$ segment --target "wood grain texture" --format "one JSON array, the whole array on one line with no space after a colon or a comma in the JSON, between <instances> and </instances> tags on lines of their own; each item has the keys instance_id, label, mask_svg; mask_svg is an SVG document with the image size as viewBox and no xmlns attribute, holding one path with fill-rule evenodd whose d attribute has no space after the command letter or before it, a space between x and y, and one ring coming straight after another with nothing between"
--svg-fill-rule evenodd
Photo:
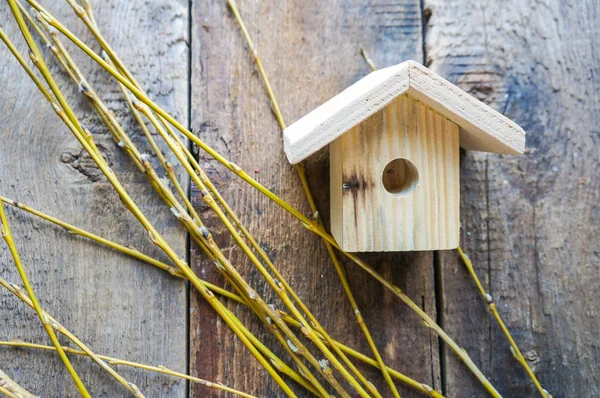
<instances>
[{"instance_id":1,"label":"wood grain texture","mask_svg":"<svg viewBox=\"0 0 600 398\"><path fill-rule=\"evenodd\" d=\"M395 99L386 107L346 133L331 144L330 155L331 228L333 235L344 250L349 252L382 251L443 250L457 247L459 234L459 141L458 126L419 101L406 94ZM397 184L407 177L405 170L388 166L394 159L404 159L412 163L410 167L414 167L414 185L407 184L404 192L389 192L403 187L384 186L384 180L390 174L401 174Z\"/></svg>"},{"instance_id":2,"label":"wood grain texture","mask_svg":"<svg viewBox=\"0 0 600 398\"><path fill-rule=\"evenodd\" d=\"M376 70L332 98L285 129L284 134L284 150L291 163L297 163L340 137L358 124L387 107L398 96L408 93L461 127L461 145L465 149L497 153L522 154L525 146L525 132L517 125L493 109L487 106L448 81L417 62L409 60L400 64Z\"/></svg>"},{"instance_id":3,"label":"wood grain texture","mask_svg":"<svg viewBox=\"0 0 600 398\"><path fill-rule=\"evenodd\" d=\"M390 65L409 59L421 60L421 15L419 1L330 2L289 0L278 2L237 2L271 79L285 119L292 122L367 74L368 70L359 53L359 43L366 47L378 61ZM257 180L308 215L309 208L296 173L284 156L282 135L271 112L265 92L238 28L222 0L192 2L192 127L200 137L248 171L254 171ZM250 230L274 260L279 269L332 336L364 352L369 352L322 242L271 202L238 180L213 161L200 154L201 159L227 200L235 207ZM439 388L438 346L436 337L401 303L353 265L347 264L349 279L367 323L386 361L415 378ZM243 390L263 396L283 396L266 374L206 305L191 294L191 373L218 380ZM432 253L368 254L363 257L380 272L400 286L432 316L436 317ZM307 163L307 173L325 225L329 225L329 178L327 151L322 151ZM230 248L231 257L251 283L262 292L267 288L205 209L204 214L220 236L219 244ZM191 255L197 271L208 279L221 283L221 278L193 245ZM235 310L270 347L278 346L247 310ZM380 372L360 366L382 391L387 391ZM196 397L212 394L200 386L192 386L191 396ZM399 383L400 392L408 397L420 395ZM201 203L198 193L191 192L196 203Z\"/></svg>"},{"instance_id":4,"label":"wood grain texture","mask_svg":"<svg viewBox=\"0 0 600 398\"><path fill-rule=\"evenodd\" d=\"M9 207L8 214L22 259L42 306L98 353L150 364L163 364L179 371L186 371L186 289L184 283L155 268L85 240L73 237L64 231ZM110 239L126 244L134 244L142 251L163 258L133 216L128 213L111 187L6 49L0 45L0 85L2 92L0 103L0 189L3 194ZM187 9L184 2L160 1L145 5L134 2L109 1L95 3L98 19L108 39L134 74L160 104L181 117L187 115ZM170 214L129 160L112 141L85 100L71 84L48 52L47 60L70 98L76 112L96 136L99 147L126 188L175 249L184 255L186 246L184 234ZM0 352L0 366L25 388L44 397L77 397L75 386L55 353L3 348ZM3 289L0 293L0 338L49 343L34 312ZM185 382L148 372L119 367L118 371L150 397L184 397L186 390ZM134 135L139 134L132 121L124 117L126 107L116 84L70 45L74 55L98 91ZM73 358L74 365L93 397L112 397L129 396L128 392L89 359ZM89 43L93 43L90 35L65 2L46 4L49 10ZM3 27L22 51L26 48L6 3L2 2L0 12ZM6 247L3 243L0 247L0 275L9 281L21 283Z\"/></svg>"},{"instance_id":5,"label":"wood grain texture","mask_svg":"<svg viewBox=\"0 0 600 398\"><path fill-rule=\"evenodd\" d=\"M597 28L598 4L595 0L571 3L538 1L449 1L425 0L424 5L430 14L425 47L429 67L514 120L528 132L526 156L517 157L466 153L462 159L461 186L462 246L472 257L478 273L498 304L498 309L542 384L555 397L590 397L600 395L598 336L600 325L598 285L600 234L599 116L600 104L598 86L600 33ZM537 396L531 383L511 355L509 347L496 324L492 322L455 253L445 253L441 259L443 274L444 326L467 350L505 397ZM481 387L448 353L445 361L447 396L484 396Z\"/></svg>"},{"instance_id":6,"label":"wood grain texture","mask_svg":"<svg viewBox=\"0 0 600 398\"><path fill-rule=\"evenodd\" d=\"M357 50L362 44L380 67L412 59L425 62L428 67L520 124L529 133L527 154L519 158L466 152L461 155L461 184L462 242L514 336L544 386L556 397L600 396L597 334L600 215L598 71L600 35L597 29L598 7L594 0L564 3L537 0L500 2L423 0L327 2L290 0L275 3L241 1L239 5L271 77L287 122L296 120L369 73ZM260 182L308 213L298 179L283 155L282 139L236 25L221 0L192 2L192 80L187 79L187 2L109 2L95 2L104 31L153 98L184 121L188 114L188 83L191 87L193 106L191 126L214 147L256 175ZM17 211L8 210L16 240L43 306L97 351L185 371L186 356L185 287L158 271L77 238ZM134 219L129 217L100 175L2 46L0 50L0 191L68 221L160 257ZM517 363L454 252L361 255L440 321L506 397L536 396L533 387ZM202 155L202 162L227 198L332 335L363 352L368 352L321 242L300 227L279 209ZM353 291L387 363L455 397L487 396L454 355L442 348L441 370L438 341L411 312L351 264L346 264ZM209 307L190 294L190 372L264 396L282 395ZM45 397L75 396L73 385L55 354L2 348L0 367L26 388ZM184 235L125 157L97 127L99 123L82 99L76 109L90 128L104 135L98 140L122 181L183 256L185 250ZM0 294L0 339L18 338L42 342L46 338L33 311L5 293ZM328 151L324 149L309 160L306 167L324 222L329 223ZM170 378L118 368L150 396L185 396L185 385ZM73 362L95 396L127 396L123 389L87 360L77 357ZM103 74L94 73L91 79L120 117L125 109L119 93ZM256 288L267 289L220 229L220 241ZM201 276L223 283L193 245L189 254ZM62 4L44 4L91 42L83 27ZM0 274L8 280L19 280L5 247L0 250ZM15 37L15 31L5 3L0 3L3 28ZM246 310L231 306L262 337L263 329ZM191 386L190 396L221 396L200 386ZM386 391L378 371L366 370L382 391ZM425 44L421 39L423 18L428 18ZM403 397L420 396L400 385ZM92 65L78 54L86 71ZM434 282L434 257L440 278Z\"/></svg>"}]
</instances>

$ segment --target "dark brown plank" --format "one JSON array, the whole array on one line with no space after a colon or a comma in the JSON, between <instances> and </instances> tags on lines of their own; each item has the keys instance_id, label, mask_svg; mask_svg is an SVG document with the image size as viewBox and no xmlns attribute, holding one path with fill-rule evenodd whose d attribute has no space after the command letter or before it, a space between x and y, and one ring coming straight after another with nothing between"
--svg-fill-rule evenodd
<instances>
[{"instance_id":1,"label":"dark brown plank","mask_svg":"<svg viewBox=\"0 0 600 398\"><path fill-rule=\"evenodd\" d=\"M359 45L365 46L379 65L390 65L409 59L422 60L421 11L419 1L371 2L352 1L339 4L311 0L268 3L238 2L260 53L287 122L292 122L368 73L368 68L359 54ZM223 1L192 2L192 126L200 137L245 169L256 170L255 178L308 215L309 209L296 174L284 157L280 131L270 110L266 95L238 28ZM201 159L218 186L277 264L280 270L333 336L364 352L369 352L322 243L271 202L232 176L201 154ZM439 377L437 340L404 305L387 293L361 271L349 264L348 272L355 293L376 341L388 363L427 384L437 385ZM270 396L282 395L266 374L209 309L192 293L191 300L191 373L218 380L249 392ZM435 311L433 257L431 253L417 254L364 256L370 263L404 289L434 317ZM326 149L310 159L306 169L321 213L328 226L328 155ZM197 271L220 283L220 278L196 248L192 247L192 259ZM231 256L249 280L263 292L265 285L234 248ZM247 310L239 310L243 320L253 324L253 329L273 347L277 346ZM382 391L387 391L378 372L361 366ZM194 385L191 396L204 396L206 389ZM226 247L232 247L231 242L222 235L220 241ZM404 396L419 395L401 386ZM194 199L199 203L197 192L192 191Z\"/></svg>"},{"instance_id":2,"label":"dark brown plank","mask_svg":"<svg viewBox=\"0 0 600 398\"><path fill-rule=\"evenodd\" d=\"M590 397L600 395L597 332L600 326L598 309L600 298L597 294L600 238L599 188L600 138L598 128L600 104L598 86L600 34L597 29L598 5L594 0L571 3L527 1L494 2L425 0L425 6L432 13L426 36L426 59L433 69L519 123L527 132L527 153L519 157L466 153L462 160L462 243L474 260L477 271L497 302L500 312L542 384L556 397ZM524 372L514 360L498 327L492 322L456 255L448 252L442 258L444 300L443 315L445 327L468 351L505 397L535 396L536 392ZM447 396L484 396L482 388L448 353L445 360Z\"/></svg>"},{"instance_id":3,"label":"dark brown plank","mask_svg":"<svg viewBox=\"0 0 600 398\"><path fill-rule=\"evenodd\" d=\"M42 306L97 352L151 364L162 364L181 371L186 370L186 291L184 283L171 277L162 271L85 240L72 237L64 231L14 209L7 209L18 247ZM40 94L3 45L0 45L0 88L0 192L81 227L122 243L135 245L142 251L163 258L147 239L147 234L121 204L116 194ZM187 2L161 1L140 5L135 2L108 1L94 3L97 9L97 18L107 37L139 80L159 103L180 116L187 116ZM145 180L109 137L85 101L60 71L58 76L83 122L92 130L118 176L148 216L159 226L164 235L183 256L186 250L185 235ZM76 388L55 353L2 348L0 352L0 367L33 393L46 397L77 397ZM32 310L2 289L0 293L0 339L16 339L49 344L49 340ZM186 383L166 376L119 367L118 371L150 397L184 397L186 390ZM93 397L129 396L128 392L96 365L84 358L74 358L73 363ZM72 51L84 71L89 71L90 80L119 116L125 115L125 105L117 86L79 51ZM88 43L93 43L83 24L76 18L66 2L42 2ZM21 284L12 261L3 241L0 245L0 273L4 279ZM25 47L5 1L0 6L2 26L23 51ZM48 58L55 71L59 70L52 58Z\"/></svg>"}]
</instances>

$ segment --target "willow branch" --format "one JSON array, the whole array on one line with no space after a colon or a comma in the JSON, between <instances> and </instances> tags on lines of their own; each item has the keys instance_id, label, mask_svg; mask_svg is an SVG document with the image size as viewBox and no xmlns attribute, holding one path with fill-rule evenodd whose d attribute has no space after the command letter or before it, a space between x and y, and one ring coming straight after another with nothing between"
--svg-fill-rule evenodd
<instances>
[{"instance_id":1,"label":"willow branch","mask_svg":"<svg viewBox=\"0 0 600 398\"><path fill-rule=\"evenodd\" d=\"M67 126L109 181L120 197L124 205L138 220L148 232L150 240L161 249L169 257L222 318L281 387L287 395L291 396L295 395L271 365L251 343L225 311L220 302L206 286L168 244L131 198L95 147L92 140L86 134L78 120L56 84L28 30L21 17L19 26L25 37L32 54L32 59L56 98L55 102L44 86L33 73L27 72L52 105L57 114ZM22 65L25 69L29 69L27 65ZM14 0L8 0L14 5Z\"/></svg>"},{"instance_id":2,"label":"willow branch","mask_svg":"<svg viewBox=\"0 0 600 398\"><path fill-rule=\"evenodd\" d=\"M531 369L528 364L517 345L497 310L497 308L492 296L486 292L476 274L470 258L459 246L457 250L464 264L477 287L482 297L487 304L489 310L500 327L505 337L509 342L512 354L524 369L536 387L541 396L545 398L552 398L548 391L544 389Z\"/></svg>"},{"instance_id":3,"label":"willow branch","mask_svg":"<svg viewBox=\"0 0 600 398\"><path fill-rule=\"evenodd\" d=\"M133 384L128 382L93 352L86 345L48 313L43 310L43 314L48 320L48 324L57 332L63 335L70 340L82 350L100 366L129 390L135 397L143 397L138 388ZM0 285L4 287L16 297L32 308L34 308L33 303L29 296L17 285L8 282L2 278L0 278Z\"/></svg>"},{"instance_id":4,"label":"willow branch","mask_svg":"<svg viewBox=\"0 0 600 398\"><path fill-rule=\"evenodd\" d=\"M8 246L21 279L31 300L32 306L36 312L41 322L53 345L55 346L64 365L74 381L80 394L85 397L90 397L89 393L61 347L54 330L49 320L38 301L36 296L30 283L26 272L22 264L16 247L13 238L4 209L4 205L0 203L0 219L1 223L0 227L2 236Z\"/></svg>"},{"instance_id":5,"label":"willow branch","mask_svg":"<svg viewBox=\"0 0 600 398\"><path fill-rule=\"evenodd\" d=\"M2 393L8 397L13 398L36 398L36 396L32 394L18 384L10 378L7 374L0 370L0 393ZM49 348L55 349L53 346Z\"/></svg>"},{"instance_id":6,"label":"willow branch","mask_svg":"<svg viewBox=\"0 0 600 398\"><path fill-rule=\"evenodd\" d=\"M369 56L365 49L361 47L360 50L361 54L368 65L372 71L375 71L377 69L376 66L373 61Z\"/></svg>"},{"instance_id":7,"label":"willow branch","mask_svg":"<svg viewBox=\"0 0 600 398\"><path fill-rule=\"evenodd\" d=\"M191 382L203 385L210 388L232 393L241 397L251 398L255 398L254 396L226 386L220 383L216 383L171 370L164 366L152 366L103 355L98 355L99 358L114 366L120 365L142 369L151 371L191 381ZM8 346L34 349L50 351L56 351L55 347L19 341L0 341L0 346ZM82 356L88 356L86 352L69 347L63 346L63 350L70 354Z\"/></svg>"}]
</instances>

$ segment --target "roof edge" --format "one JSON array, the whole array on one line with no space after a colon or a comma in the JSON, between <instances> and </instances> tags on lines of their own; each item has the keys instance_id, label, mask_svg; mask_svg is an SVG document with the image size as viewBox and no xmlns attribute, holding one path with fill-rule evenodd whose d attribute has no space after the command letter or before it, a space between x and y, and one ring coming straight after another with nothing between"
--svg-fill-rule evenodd
<instances>
[{"instance_id":1,"label":"roof edge","mask_svg":"<svg viewBox=\"0 0 600 398\"><path fill-rule=\"evenodd\" d=\"M440 76L414 61L410 60L394 66L374 71L297 121L284 130L284 150L289 161L293 164L298 163L333 141L355 126L382 109L398 96L407 93L455 123L460 127L460 145L465 149L508 154L522 154L525 148L525 132L515 123Z\"/></svg>"},{"instance_id":2,"label":"roof edge","mask_svg":"<svg viewBox=\"0 0 600 398\"><path fill-rule=\"evenodd\" d=\"M300 119L284 130L284 150L289 161L293 164L298 163L330 143L353 127L388 105L393 99L407 91L409 87L409 63L405 62L394 66L378 70L371 73Z\"/></svg>"}]
</instances>

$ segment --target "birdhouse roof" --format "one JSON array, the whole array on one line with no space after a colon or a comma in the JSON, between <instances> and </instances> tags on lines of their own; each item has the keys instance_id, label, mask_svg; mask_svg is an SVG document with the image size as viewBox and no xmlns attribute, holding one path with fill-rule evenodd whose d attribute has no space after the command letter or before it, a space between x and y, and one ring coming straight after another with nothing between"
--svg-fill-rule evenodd
<instances>
[{"instance_id":1,"label":"birdhouse roof","mask_svg":"<svg viewBox=\"0 0 600 398\"><path fill-rule=\"evenodd\" d=\"M298 163L333 141L358 124L384 108L395 98L403 94L407 94L421 101L440 114L457 124L460 128L460 144L464 149L498 153L515 154L523 153L525 146L525 132L515 123L427 68L413 61L407 61L400 64L373 72L348 88L285 129L284 134L284 150L291 164Z\"/></svg>"}]
</instances>

